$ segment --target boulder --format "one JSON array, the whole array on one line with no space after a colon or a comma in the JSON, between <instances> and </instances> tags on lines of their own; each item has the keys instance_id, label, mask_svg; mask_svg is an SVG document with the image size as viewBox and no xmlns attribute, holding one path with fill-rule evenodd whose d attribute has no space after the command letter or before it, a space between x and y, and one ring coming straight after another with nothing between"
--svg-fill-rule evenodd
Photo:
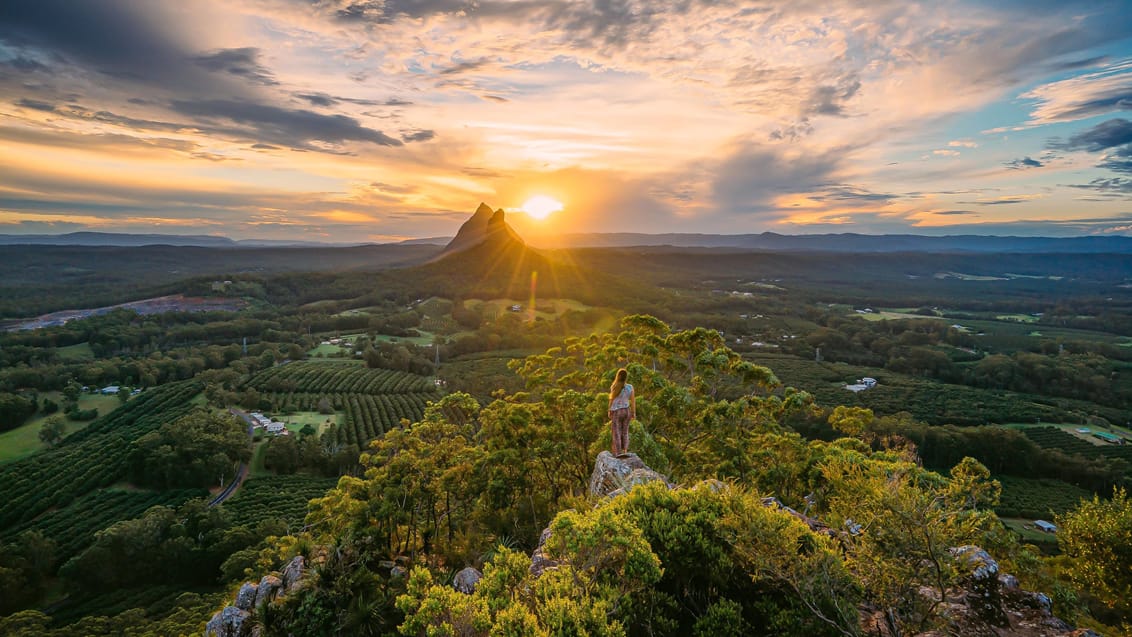
<instances>
[{"instance_id":1,"label":"boulder","mask_svg":"<svg viewBox=\"0 0 1132 637\"><path fill-rule=\"evenodd\" d=\"M551 534L550 528L546 528L542 532L538 543L531 556L531 565L529 569L530 574L536 578L540 577L546 570L557 567L558 563L548 557L545 551L545 545Z\"/></svg>"},{"instance_id":2,"label":"boulder","mask_svg":"<svg viewBox=\"0 0 1132 637\"><path fill-rule=\"evenodd\" d=\"M304 557L300 555L293 558L284 568L282 572L282 580L284 592L290 593L298 584L302 577L305 569L305 561Z\"/></svg>"},{"instance_id":3,"label":"boulder","mask_svg":"<svg viewBox=\"0 0 1132 637\"><path fill-rule=\"evenodd\" d=\"M471 567L466 567L457 573L454 578L453 583L454 588L459 592L466 594L472 594L478 582L482 579L483 575L479 570Z\"/></svg>"},{"instance_id":4,"label":"boulder","mask_svg":"<svg viewBox=\"0 0 1132 637\"><path fill-rule=\"evenodd\" d=\"M254 605L258 608L276 598L282 590L283 586L282 580L278 577L273 575L265 575L260 581L258 585Z\"/></svg>"},{"instance_id":5,"label":"boulder","mask_svg":"<svg viewBox=\"0 0 1132 637\"><path fill-rule=\"evenodd\" d=\"M665 477L649 468L636 454L628 453L621 456L615 456L607 451L602 451L597 457L589 486L589 493L594 496L607 497L618 495L628 492L634 486L654 481L659 481L668 484Z\"/></svg>"},{"instance_id":6,"label":"boulder","mask_svg":"<svg viewBox=\"0 0 1132 637\"><path fill-rule=\"evenodd\" d=\"M245 582L239 590L236 596L235 604L236 608L247 611L250 611L254 609L257 596L258 585L250 582Z\"/></svg>"},{"instance_id":7,"label":"boulder","mask_svg":"<svg viewBox=\"0 0 1132 637\"><path fill-rule=\"evenodd\" d=\"M233 606L228 606L215 614L206 625L205 637L244 637L247 632L250 613Z\"/></svg>"},{"instance_id":8,"label":"boulder","mask_svg":"<svg viewBox=\"0 0 1132 637\"><path fill-rule=\"evenodd\" d=\"M979 547L968 545L950 549L964 575L966 600L977 619L991 626L1000 627L1010 626L1010 622L1004 610L998 564L986 551Z\"/></svg>"}]
</instances>

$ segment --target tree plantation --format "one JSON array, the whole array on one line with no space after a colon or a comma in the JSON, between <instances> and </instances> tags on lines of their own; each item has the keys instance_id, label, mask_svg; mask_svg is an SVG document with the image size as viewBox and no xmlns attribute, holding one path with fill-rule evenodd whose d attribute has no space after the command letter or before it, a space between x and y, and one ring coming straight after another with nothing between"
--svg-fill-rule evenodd
<instances>
[{"instance_id":1,"label":"tree plantation","mask_svg":"<svg viewBox=\"0 0 1132 637\"><path fill-rule=\"evenodd\" d=\"M335 272L301 249L254 272L212 270L200 252L185 251L187 278L148 273L133 286L92 286L88 298L117 303L170 293L201 299L201 308L149 313L114 307L69 321L0 333L0 587L0 634L65 636L218 634L309 635L795 635L1031 634L1028 622L1062 622L1112 635L1129 629L1121 585L1132 460L1128 417L1132 356L1132 295L1112 258L953 255L854 254L855 280L843 277L845 256L650 249L598 249L539 254L498 237L430 264L392 269L389 262ZM625 367L637 395L628 460L610 457L609 386L617 369ZM991 563L1007 584L985 590L986 608L969 603ZM618 480L595 479L610 462L628 467ZM5 284L13 300L29 296L16 276ZM235 251L216 256L216 267L243 260ZM136 265L127 249L106 264ZM71 289L65 272L45 293ZM24 307L67 308L47 297ZM990 274L1008 265L1015 278Z\"/></svg>"}]
</instances>

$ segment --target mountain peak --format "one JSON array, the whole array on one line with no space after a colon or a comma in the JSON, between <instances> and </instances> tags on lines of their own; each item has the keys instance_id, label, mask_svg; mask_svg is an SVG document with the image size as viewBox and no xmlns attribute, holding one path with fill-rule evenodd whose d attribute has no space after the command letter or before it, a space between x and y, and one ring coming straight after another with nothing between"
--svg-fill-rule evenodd
<instances>
[{"instance_id":1,"label":"mountain peak","mask_svg":"<svg viewBox=\"0 0 1132 637\"><path fill-rule=\"evenodd\" d=\"M502 247L510 245L525 247L525 243L506 222L505 211L501 208L494 210L485 203L481 203L474 213L460 228L456 235L434 260L438 260L456 252L460 252L479 245L487 243L498 244Z\"/></svg>"}]
</instances>

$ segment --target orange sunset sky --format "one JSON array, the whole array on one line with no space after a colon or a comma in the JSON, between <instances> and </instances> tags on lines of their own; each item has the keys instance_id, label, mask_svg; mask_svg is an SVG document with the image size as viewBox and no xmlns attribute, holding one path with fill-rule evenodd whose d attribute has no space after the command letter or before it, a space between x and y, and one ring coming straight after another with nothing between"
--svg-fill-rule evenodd
<instances>
[{"instance_id":1,"label":"orange sunset sky","mask_svg":"<svg viewBox=\"0 0 1132 637\"><path fill-rule=\"evenodd\" d=\"M387 241L452 234L481 201L515 212L536 195L563 203L542 221L519 213L508 217L525 237L573 232L866 233L1073 235L1132 232L1132 2L1026 0L909 2L880 0L717 2L690 0L224 0L162 1L7 0L0 7L0 233L143 232L336 242Z\"/></svg>"}]
</instances>

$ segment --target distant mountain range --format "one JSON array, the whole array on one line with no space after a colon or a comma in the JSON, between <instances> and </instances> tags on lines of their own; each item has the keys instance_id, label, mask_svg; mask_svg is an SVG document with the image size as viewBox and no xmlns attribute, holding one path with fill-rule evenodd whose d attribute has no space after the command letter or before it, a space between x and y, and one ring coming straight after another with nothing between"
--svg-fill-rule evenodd
<instances>
[{"instance_id":1,"label":"distant mountain range","mask_svg":"<svg viewBox=\"0 0 1132 637\"><path fill-rule=\"evenodd\" d=\"M987 253L1074 253L1079 254L1132 253L1132 236L1049 237L988 236L980 235L930 236L908 234L890 235L836 234L788 235L767 232L758 234L738 234L734 235L679 233L655 234L633 233L575 233L531 240L533 245L543 248L560 248L660 246L679 248L724 248L766 251L797 251L859 253L921 252L944 253L966 252ZM128 234L95 232L76 232L62 235L0 235L0 245L144 246L161 245L225 248L286 247L342 247L363 244L276 240L233 240L225 237L201 235ZM482 204L455 237L434 237L407 240L399 243L411 245L447 245L446 254L474 245L488 230L489 222L498 212ZM506 233L522 242L505 223Z\"/></svg>"}]
</instances>

